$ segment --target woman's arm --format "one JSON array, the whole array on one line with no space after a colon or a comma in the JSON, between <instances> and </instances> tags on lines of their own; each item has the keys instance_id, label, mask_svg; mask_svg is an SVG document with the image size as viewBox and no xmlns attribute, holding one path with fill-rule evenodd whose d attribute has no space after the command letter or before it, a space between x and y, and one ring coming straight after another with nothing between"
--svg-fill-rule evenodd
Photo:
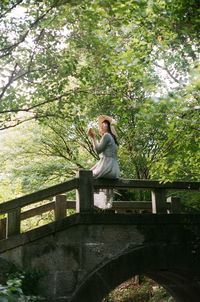
<instances>
[{"instance_id":1,"label":"woman's arm","mask_svg":"<svg viewBox=\"0 0 200 302\"><path fill-rule=\"evenodd\" d=\"M88 132L89 137L91 137L93 144L93 146L95 150L98 154L102 153L106 148L108 144L111 140L110 134L106 133L103 136L100 141L99 143L96 139L96 135L94 131L90 128Z\"/></svg>"},{"instance_id":2,"label":"woman's arm","mask_svg":"<svg viewBox=\"0 0 200 302\"><path fill-rule=\"evenodd\" d=\"M109 143L110 143L111 139L110 134L106 133L105 133L102 138L100 142L98 143L96 140L96 136L94 140L93 138L93 144L95 151L99 154L103 152L106 148Z\"/></svg>"}]
</instances>

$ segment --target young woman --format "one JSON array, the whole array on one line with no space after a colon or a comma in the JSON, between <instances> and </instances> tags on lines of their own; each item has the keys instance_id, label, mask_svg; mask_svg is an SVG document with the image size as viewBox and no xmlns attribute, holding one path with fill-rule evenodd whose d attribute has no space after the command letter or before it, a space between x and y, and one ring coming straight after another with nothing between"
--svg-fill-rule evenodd
<instances>
[{"instance_id":1,"label":"young woman","mask_svg":"<svg viewBox=\"0 0 200 302\"><path fill-rule=\"evenodd\" d=\"M100 160L96 164L91 170L93 171L93 176L96 178L104 178L115 179L120 177L120 171L118 163L117 158L118 143L116 137L116 132L112 122L114 121L111 117L104 115L100 115L98 119L99 131L101 138L100 142L97 141L95 133L91 128L88 132L88 134L91 138L93 142L93 146L95 150L100 156ZM111 192L114 190L103 190L98 193L100 194L95 194L94 198L95 200L95 205L96 205L102 208L107 208L111 207L113 193ZM98 202L101 201L101 204Z\"/></svg>"}]
</instances>

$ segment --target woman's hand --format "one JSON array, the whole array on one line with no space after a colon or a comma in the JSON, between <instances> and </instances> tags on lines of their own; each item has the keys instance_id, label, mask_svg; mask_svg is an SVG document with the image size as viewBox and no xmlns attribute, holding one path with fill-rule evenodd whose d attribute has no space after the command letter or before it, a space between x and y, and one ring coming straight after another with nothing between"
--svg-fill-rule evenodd
<instances>
[{"instance_id":1,"label":"woman's hand","mask_svg":"<svg viewBox=\"0 0 200 302\"><path fill-rule=\"evenodd\" d=\"M88 136L92 138L93 139L97 138L96 137L96 135L93 129L91 127L88 131Z\"/></svg>"}]
</instances>

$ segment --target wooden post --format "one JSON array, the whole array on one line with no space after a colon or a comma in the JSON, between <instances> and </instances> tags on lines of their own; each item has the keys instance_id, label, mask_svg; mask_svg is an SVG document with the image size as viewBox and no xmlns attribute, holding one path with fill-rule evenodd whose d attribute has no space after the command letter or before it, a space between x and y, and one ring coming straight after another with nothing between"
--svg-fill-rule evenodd
<instances>
[{"instance_id":1,"label":"wooden post","mask_svg":"<svg viewBox=\"0 0 200 302\"><path fill-rule=\"evenodd\" d=\"M168 203L171 203L171 206L170 213L180 213L181 211L181 205L180 198L178 197L168 197L167 200Z\"/></svg>"},{"instance_id":2,"label":"wooden post","mask_svg":"<svg viewBox=\"0 0 200 302\"><path fill-rule=\"evenodd\" d=\"M76 202L76 211L77 213L84 212L89 212L93 211L94 202L93 185L93 175L92 171L82 170L80 170L77 175L78 178L79 176L79 184L76 196L77 201Z\"/></svg>"},{"instance_id":3,"label":"wooden post","mask_svg":"<svg viewBox=\"0 0 200 302\"><path fill-rule=\"evenodd\" d=\"M152 194L152 213L167 213L166 207L166 203L165 190L163 189L153 189L155 190L151 192Z\"/></svg>"},{"instance_id":4,"label":"wooden post","mask_svg":"<svg viewBox=\"0 0 200 302\"><path fill-rule=\"evenodd\" d=\"M55 198L55 211L54 209L55 220L60 220L66 217L66 196L64 195L57 195Z\"/></svg>"},{"instance_id":5,"label":"wooden post","mask_svg":"<svg viewBox=\"0 0 200 302\"><path fill-rule=\"evenodd\" d=\"M6 227L7 219L5 218L1 219L0 220L0 240L3 239L7 238L6 237Z\"/></svg>"},{"instance_id":6,"label":"wooden post","mask_svg":"<svg viewBox=\"0 0 200 302\"><path fill-rule=\"evenodd\" d=\"M21 208L17 208L9 212L8 213L7 220L6 237L7 238L14 235L20 234L20 230L21 212Z\"/></svg>"}]
</instances>

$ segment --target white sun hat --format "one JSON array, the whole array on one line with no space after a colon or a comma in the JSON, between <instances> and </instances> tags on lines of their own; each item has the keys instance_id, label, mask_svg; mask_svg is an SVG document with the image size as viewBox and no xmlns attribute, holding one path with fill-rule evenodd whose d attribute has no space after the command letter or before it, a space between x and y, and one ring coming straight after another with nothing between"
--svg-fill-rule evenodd
<instances>
[{"instance_id":1,"label":"white sun hat","mask_svg":"<svg viewBox=\"0 0 200 302\"><path fill-rule=\"evenodd\" d=\"M102 124L104 121L108 121L110 124L110 128L113 135L117 137L117 134L115 129L115 125L117 124L115 120L110 116L104 115L100 115L98 118L98 125L100 130L102 126Z\"/></svg>"}]
</instances>

